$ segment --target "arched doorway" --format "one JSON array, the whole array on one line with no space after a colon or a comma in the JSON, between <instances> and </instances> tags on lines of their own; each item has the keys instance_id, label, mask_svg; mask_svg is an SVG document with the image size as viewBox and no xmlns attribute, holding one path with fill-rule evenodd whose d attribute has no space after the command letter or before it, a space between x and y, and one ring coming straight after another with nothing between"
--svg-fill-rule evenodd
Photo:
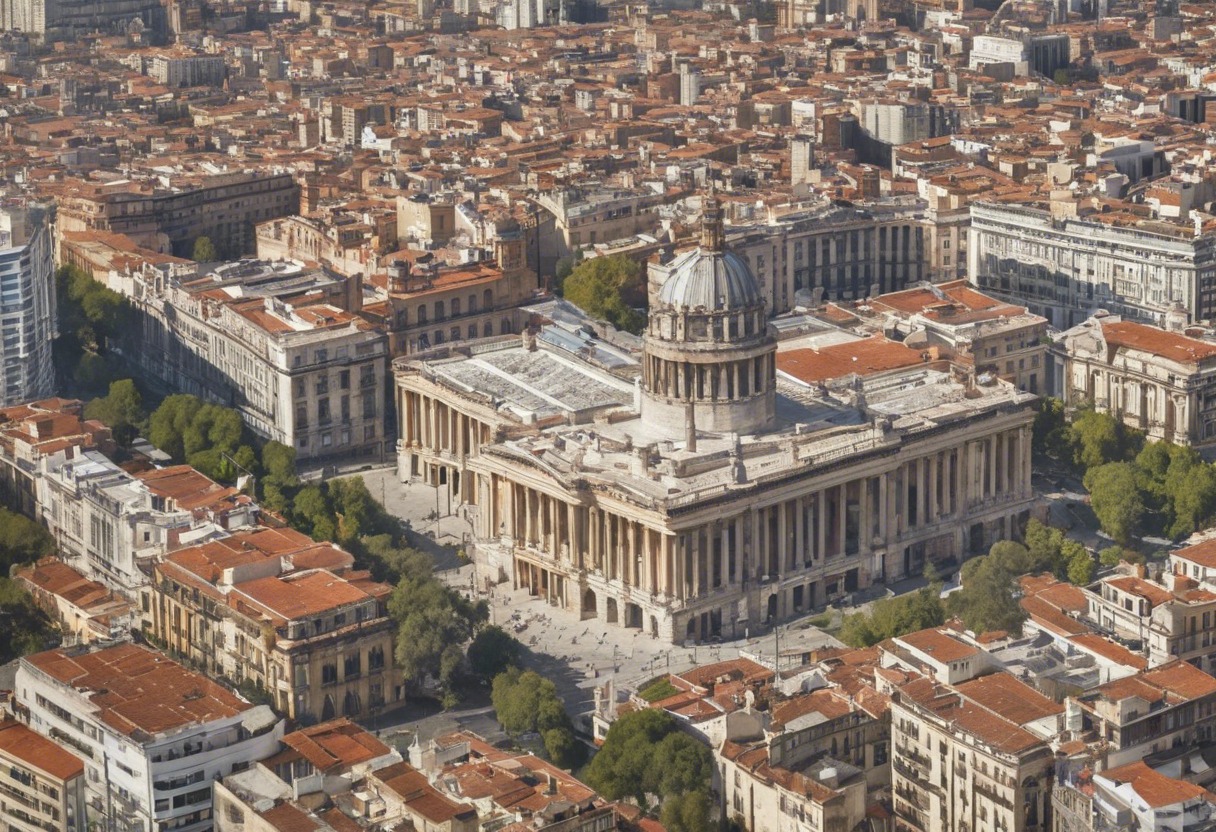
<instances>
[{"instance_id":1,"label":"arched doorway","mask_svg":"<svg viewBox=\"0 0 1216 832\"><path fill-rule=\"evenodd\" d=\"M774 594L769 596L767 604L767 613L766 620L774 620L777 616L777 610L778 600L776 594Z\"/></svg>"},{"instance_id":2,"label":"arched doorway","mask_svg":"<svg viewBox=\"0 0 1216 832\"><path fill-rule=\"evenodd\" d=\"M332 698L328 693L325 697L321 717L321 721L328 721L334 718L335 714L335 706Z\"/></svg>"},{"instance_id":3,"label":"arched doorway","mask_svg":"<svg viewBox=\"0 0 1216 832\"><path fill-rule=\"evenodd\" d=\"M618 623L618 607L616 599L612 598L607 599L606 619L608 623Z\"/></svg>"},{"instance_id":4,"label":"arched doorway","mask_svg":"<svg viewBox=\"0 0 1216 832\"><path fill-rule=\"evenodd\" d=\"M353 691L348 691L344 699L343 712L344 716L357 716L361 711L361 703L358 694Z\"/></svg>"},{"instance_id":5,"label":"arched doorway","mask_svg":"<svg viewBox=\"0 0 1216 832\"><path fill-rule=\"evenodd\" d=\"M652 615L650 618L650 633L652 636L657 638L659 634L659 625L657 617Z\"/></svg>"},{"instance_id":6,"label":"arched doorway","mask_svg":"<svg viewBox=\"0 0 1216 832\"><path fill-rule=\"evenodd\" d=\"M592 589L587 589L582 596L582 605L581 610L583 619L595 617L598 608L597 603L597 598L595 593Z\"/></svg>"}]
</instances>

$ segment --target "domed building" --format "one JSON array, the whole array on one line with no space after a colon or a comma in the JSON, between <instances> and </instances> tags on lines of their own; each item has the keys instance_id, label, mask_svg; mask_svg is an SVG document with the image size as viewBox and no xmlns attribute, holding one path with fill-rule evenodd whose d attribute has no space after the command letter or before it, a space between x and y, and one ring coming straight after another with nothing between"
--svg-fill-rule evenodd
<instances>
[{"instance_id":1,"label":"domed building","mask_svg":"<svg viewBox=\"0 0 1216 832\"><path fill-rule=\"evenodd\" d=\"M762 290L744 258L725 249L720 205L715 197L709 196L704 207L700 247L681 255L668 265L668 275L651 300L648 327L644 337L642 418L651 426L679 432L690 418L695 429L723 433L754 433L771 425L775 415L775 337L769 332Z\"/></svg>"}]
</instances>

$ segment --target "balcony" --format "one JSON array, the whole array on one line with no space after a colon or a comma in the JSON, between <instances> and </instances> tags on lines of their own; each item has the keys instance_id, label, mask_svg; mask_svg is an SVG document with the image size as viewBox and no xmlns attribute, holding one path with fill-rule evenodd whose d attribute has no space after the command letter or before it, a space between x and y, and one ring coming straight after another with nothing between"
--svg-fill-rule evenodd
<instances>
[{"instance_id":1,"label":"balcony","mask_svg":"<svg viewBox=\"0 0 1216 832\"><path fill-rule=\"evenodd\" d=\"M994 785L979 778L974 779L974 792L987 798L995 804L1012 811L1014 807L1012 801L1005 797L1003 793Z\"/></svg>"}]
</instances>

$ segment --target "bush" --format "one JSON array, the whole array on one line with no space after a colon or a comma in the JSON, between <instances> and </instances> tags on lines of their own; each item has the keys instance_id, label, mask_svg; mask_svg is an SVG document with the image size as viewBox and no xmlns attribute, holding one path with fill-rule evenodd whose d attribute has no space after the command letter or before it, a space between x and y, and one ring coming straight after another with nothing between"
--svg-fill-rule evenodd
<instances>
[{"instance_id":1,"label":"bush","mask_svg":"<svg viewBox=\"0 0 1216 832\"><path fill-rule=\"evenodd\" d=\"M915 592L892 598L876 601L871 607L870 613L860 612L847 616L838 635L841 641L855 647L868 647L886 639L941 625L945 619L939 585L930 585Z\"/></svg>"}]
</instances>

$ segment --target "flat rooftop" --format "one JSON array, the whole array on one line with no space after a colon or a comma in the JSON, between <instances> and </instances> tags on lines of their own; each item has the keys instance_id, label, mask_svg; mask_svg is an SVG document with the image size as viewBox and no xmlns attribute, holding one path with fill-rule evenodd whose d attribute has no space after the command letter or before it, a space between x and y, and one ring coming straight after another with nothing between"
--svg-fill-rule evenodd
<instances>
[{"instance_id":1,"label":"flat rooftop","mask_svg":"<svg viewBox=\"0 0 1216 832\"><path fill-rule=\"evenodd\" d=\"M628 405L633 402L633 386L627 382L582 362L549 350L528 351L521 346L504 346L500 348L479 352L468 358L463 357L427 363L427 374L435 380L465 392L488 396L498 408L507 410L525 422L533 415L538 421L554 416Z\"/></svg>"}]
</instances>

